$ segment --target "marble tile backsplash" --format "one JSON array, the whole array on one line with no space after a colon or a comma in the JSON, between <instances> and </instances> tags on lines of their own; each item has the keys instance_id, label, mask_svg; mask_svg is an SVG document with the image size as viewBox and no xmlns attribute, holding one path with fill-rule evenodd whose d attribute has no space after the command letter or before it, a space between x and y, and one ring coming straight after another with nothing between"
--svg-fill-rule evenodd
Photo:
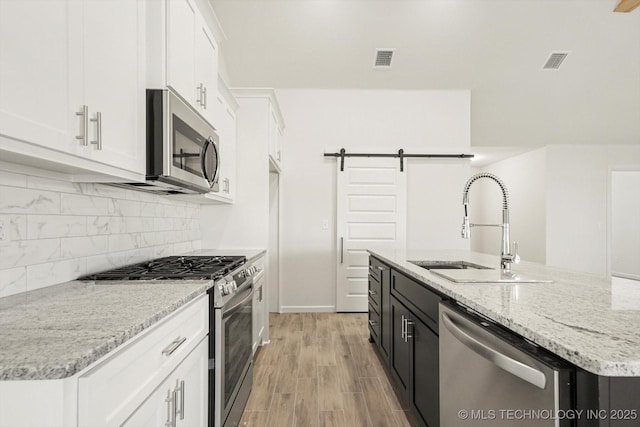
<instances>
[{"instance_id":1,"label":"marble tile backsplash","mask_svg":"<svg viewBox=\"0 0 640 427\"><path fill-rule=\"evenodd\" d=\"M79 184L0 170L0 218L10 225L10 242L0 243L0 297L40 288L75 279L83 275L163 256L185 253L201 248L199 213L200 205L100 184Z\"/></svg>"}]
</instances>

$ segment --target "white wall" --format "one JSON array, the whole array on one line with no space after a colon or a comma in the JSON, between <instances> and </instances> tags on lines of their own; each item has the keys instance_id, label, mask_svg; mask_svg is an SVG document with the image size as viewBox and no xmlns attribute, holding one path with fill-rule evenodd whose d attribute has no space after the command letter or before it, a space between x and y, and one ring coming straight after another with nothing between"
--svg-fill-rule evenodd
<instances>
[{"instance_id":1,"label":"white wall","mask_svg":"<svg viewBox=\"0 0 640 427\"><path fill-rule=\"evenodd\" d=\"M633 171L611 171L611 238L610 242L611 252L611 273L625 277L632 277L640 281L640 169Z\"/></svg>"},{"instance_id":2,"label":"white wall","mask_svg":"<svg viewBox=\"0 0 640 427\"><path fill-rule=\"evenodd\" d=\"M608 265L608 251L607 230L609 189L610 183L609 178L611 170L620 167L640 166L640 145L556 145L547 147L547 264L582 271L606 274Z\"/></svg>"},{"instance_id":3,"label":"white wall","mask_svg":"<svg viewBox=\"0 0 640 427\"><path fill-rule=\"evenodd\" d=\"M314 306L331 307L335 305L336 257L336 159L322 157L325 150L333 151L338 149L392 152L404 147L405 152L440 152L469 153L470 139L470 96L468 91L406 91L306 90L289 89L276 91L287 125L283 141L283 172L281 176L282 199L281 203L282 305L284 309ZM408 247L468 248L468 242L458 237L461 218L461 190L470 172L469 160L409 160L406 169L408 176ZM329 230L322 230L322 220L329 220Z\"/></svg>"},{"instance_id":4,"label":"white wall","mask_svg":"<svg viewBox=\"0 0 640 427\"><path fill-rule=\"evenodd\" d=\"M546 258L546 147L509 158L472 172L487 172L495 174L505 183L509 193L511 242L518 241L520 257L524 260L545 264ZM502 193L496 183L489 179L482 179L474 182L469 192L470 202L470 218L472 223L489 223L498 224L502 222ZM471 229L471 247L473 251L499 255L501 251L501 229L490 227L476 227Z\"/></svg>"},{"instance_id":5,"label":"white wall","mask_svg":"<svg viewBox=\"0 0 640 427\"><path fill-rule=\"evenodd\" d=\"M0 297L53 285L75 279L83 275L164 256L183 254L200 248L199 205L188 203L165 197L98 184L74 184L15 171L24 167L12 165L13 172L0 170L0 219L10 222L11 243L0 247Z\"/></svg>"},{"instance_id":6,"label":"white wall","mask_svg":"<svg viewBox=\"0 0 640 427\"><path fill-rule=\"evenodd\" d=\"M511 194L511 212L512 240L518 240L522 258L528 260L568 269L599 274L610 274L611 232L608 225L611 220L611 171L616 170L640 169L640 145L550 145L544 148L499 162L482 169L494 173L504 180ZM473 228L472 233L472 249L489 253L500 253L499 233L494 230L480 230ZM473 201L477 196L491 198L491 205L498 205L498 190L475 188L481 184L474 184L471 196L472 213L477 205ZM499 221L499 209L483 205L482 210L493 209L493 212L479 212L479 219L485 221ZM623 222L628 223L631 231L638 222L627 217ZM638 257L629 260L638 269ZM637 194L634 200L640 199Z\"/></svg>"}]
</instances>

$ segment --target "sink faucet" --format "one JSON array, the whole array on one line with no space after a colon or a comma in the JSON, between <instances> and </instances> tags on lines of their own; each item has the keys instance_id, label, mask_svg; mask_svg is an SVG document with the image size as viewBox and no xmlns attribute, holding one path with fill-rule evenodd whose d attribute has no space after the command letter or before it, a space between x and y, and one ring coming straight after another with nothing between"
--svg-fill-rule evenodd
<instances>
[{"instance_id":1,"label":"sink faucet","mask_svg":"<svg viewBox=\"0 0 640 427\"><path fill-rule=\"evenodd\" d=\"M464 215L461 234L463 238L470 239L470 227L487 226L502 227L502 245L500 266L502 271L506 273L511 273L511 263L519 263L520 259L518 253L518 246L514 241L514 253L512 254L510 250L509 210L508 203L508 191L504 183L495 175L488 173L478 173L470 178L465 185L463 193L463 197ZM470 223L468 214L469 196L469 190L472 184L480 178L488 178L496 182L499 186L503 195L502 220L502 224L478 224Z\"/></svg>"}]
</instances>

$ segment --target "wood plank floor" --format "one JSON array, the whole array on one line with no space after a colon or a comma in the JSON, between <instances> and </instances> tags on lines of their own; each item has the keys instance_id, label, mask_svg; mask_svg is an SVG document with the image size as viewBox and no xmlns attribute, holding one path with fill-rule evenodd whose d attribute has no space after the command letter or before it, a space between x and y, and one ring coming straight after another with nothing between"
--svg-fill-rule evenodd
<instances>
[{"instance_id":1,"label":"wood plank floor","mask_svg":"<svg viewBox=\"0 0 640 427\"><path fill-rule=\"evenodd\" d=\"M287 313L270 315L271 343L262 347L255 358L253 388L240 424L241 426L270 427L329 427L409 427L413 425L406 403L398 400L373 344L368 342L367 314L337 313Z\"/></svg>"}]
</instances>

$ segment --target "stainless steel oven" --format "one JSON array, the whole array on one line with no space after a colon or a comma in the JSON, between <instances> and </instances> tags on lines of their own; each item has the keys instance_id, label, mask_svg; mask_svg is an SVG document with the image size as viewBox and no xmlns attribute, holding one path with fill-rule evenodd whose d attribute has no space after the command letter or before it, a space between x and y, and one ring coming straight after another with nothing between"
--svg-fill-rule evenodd
<instances>
[{"instance_id":1,"label":"stainless steel oven","mask_svg":"<svg viewBox=\"0 0 640 427\"><path fill-rule=\"evenodd\" d=\"M209 349L213 359L210 365L210 391L213 395L213 411L210 415L210 426L215 427L225 427L238 426L252 387L253 379L252 329L253 283L252 275L256 272L250 267L220 282L213 288L214 310L213 323L211 329L214 338L210 342L213 347ZM230 293L224 296L225 291ZM237 285L240 280L244 282Z\"/></svg>"}]
</instances>

